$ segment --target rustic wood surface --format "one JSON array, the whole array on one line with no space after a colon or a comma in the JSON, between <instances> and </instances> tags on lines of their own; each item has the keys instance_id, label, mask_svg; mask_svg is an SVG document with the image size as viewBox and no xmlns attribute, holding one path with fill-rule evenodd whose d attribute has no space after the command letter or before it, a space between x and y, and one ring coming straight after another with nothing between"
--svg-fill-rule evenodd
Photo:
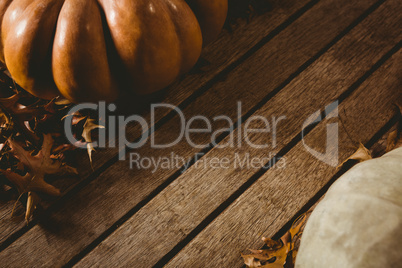
<instances>
[{"instance_id":1,"label":"rustic wood surface","mask_svg":"<svg viewBox=\"0 0 402 268\"><path fill-rule=\"evenodd\" d=\"M219 39L204 49L202 57L210 63L197 73L187 75L169 88L167 95L163 102L182 107L184 102L188 99L194 99L209 87L210 81L219 76L224 70L229 69L249 51L259 43L266 43L271 37L276 35L282 29L292 22L317 2L304 0L295 2L291 0L280 1L276 0L272 2L276 9L255 18L249 24L244 21L239 21L239 25L234 26L233 32L229 33L225 30ZM92 171L85 151L81 151L78 156L80 179L84 184L94 178L93 173L100 173L105 167L117 161L114 157L118 152L118 148L109 148L94 154L93 158L94 160L93 164L95 172ZM0 247L7 239L20 232L27 229L24 222L19 221L15 221L9 216L13 206L9 204L4 204L4 207L0 207L1 215L5 216L0 218ZM128 125L127 130L127 136L129 140L134 140L141 135L142 129L137 125ZM70 180L57 186L65 193L71 191L76 191L77 180ZM155 115L155 122L163 122L169 111L165 109ZM141 114L149 123L150 119L150 113L145 110Z\"/></svg>"},{"instance_id":2,"label":"rustic wood surface","mask_svg":"<svg viewBox=\"0 0 402 268\"><path fill-rule=\"evenodd\" d=\"M337 168L319 161L304 149L304 145L300 142L284 156L287 164L285 169L272 168L262 176L224 212L204 230L185 248L171 261L167 267L198 267L200 260L207 260L218 267L237 267L243 263L238 251L247 252L247 248L261 248L263 244L261 236L271 237L299 211L321 188L325 186L337 172ZM358 144L351 141L349 136L364 144L368 143L394 115L396 111L392 105L397 97L402 98L400 83L400 71L395 68L396 62L402 60L402 53L400 51L389 60L360 87L339 106L340 117L344 117L344 128L339 128L339 135L341 143L339 145L339 154L340 160L344 160L353 153L352 145L357 149ZM334 121L333 118L322 122L310 133L306 137L306 143L321 151L325 150L326 125ZM87 258L96 263L107 260L104 251L98 253L96 249Z\"/></svg>"},{"instance_id":3,"label":"rustic wood surface","mask_svg":"<svg viewBox=\"0 0 402 268\"><path fill-rule=\"evenodd\" d=\"M130 151L146 157L165 157L172 152L190 160L199 152L206 154L186 171L181 167L152 171L145 169L130 169L128 161L116 161L116 150L101 150L94 160L95 172L91 172L87 165L81 165L82 178L66 184L64 189L68 194L51 206L39 220L27 227L21 222L7 216L11 208L10 203L0 205L0 242L4 242L0 257L2 266L8 267L35 266L39 267L80 266L101 266L148 267L152 265L178 267L242 267L240 252L261 246L260 237L275 235L304 209L321 196L326 188L336 177L336 169L316 159L307 152L300 141L300 133L304 120L310 115L336 100L340 101L339 112L345 128L339 127L339 158L344 159L352 152L350 136L360 142L371 144L385 132L395 113L392 103L397 99L402 99L400 66L401 58L401 45L402 5L398 0L378 1L370 0L348 1L344 0L290 1L272 1L272 10L248 23L241 20L232 33L224 32L218 41L205 49L204 57L209 63L199 72L191 73L172 86L163 101L181 107L186 118L196 115L203 115L209 118L222 114L231 117L234 122L255 115L268 117L285 115L287 119L280 122L277 131L277 146L267 150L284 157L287 166L283 169L274 167L268 170L260 168L202 168L201 160L214 157L234 159L236 153L253 157L267 157L267 151L246 147L224 149L210 146L211 134L198 134L190 137L197 143L206 145L196 149L183 141L167 149L153 149L148 143L139 149ZM155 133L156 141L160 143L174 140L179 130L179 117L166 111L157 114L158 127ZM318 150L324 149L326 124L337 119L325 119L306 136L306 143ZM250 138L256 144L273 141L266 134L254 133ZM136 124L128 128L128 136L133 140L141 135L141 130ZM223 145L229 140L226 132L217 139ZM213 130L228 126L221 121L213 124ZM242 111L237 115L237 101L242 101ZM149 121L149 112L142 115Z\"/></svg>"},{"instance_id":4,"label":"rustic wood surface","mask_svg":"<svg viewBox=\"0 0 402 268\"><path fill-rule=\"evenodd\" d=\"M237 169L233 168L203 169L194 165L139 211L113 234L101 243L84 261L89 267L93 264L118 262L124 265L134 265L133 260L138 260L146 267L153 265L169 250L182 240L208 216L256 173L259 169ZM273 115L287 115L287 120L282 123L277 131L278 146L268 151L276 154L291 142L294 137L299 133L304 119L318 109L322 109L325 105L336 99L345 92L377 61L399 40L400 36L397 32L398 26L401 21L392 16L387 22L386 15L392 10L391 6L384 6L376 12L340 41L300 76L293 81L255 113L268 118ZM215 158L220 159L227 157L231 163L235 163L236 153L240 155L249 154L251 158L262 158L267 156L265 150L257 150L244 145L240 149L236 148L230 150L215 148L204 157L210 159ZM389 29L387 41L394 38L394 42L382 43L383 35L375 40L367 35L370 32L383 34L384 29ZM270 143L269 137L264 133L259 133L249 138L257 144ZM393 108L390 104L399 88L389 89L388 102L379 104L382 111L386 107ZM184 267L193 267L197 264L198 258L190 258L194 263L185 263ZM280 194L284 190L279 183L276 190ZM288 188L299 190L296 183ZM380 27L373 27L381 17ZM337 90L327 90L330 86L336 86ZM354 38L363 38L357 45ZM149 217L150 214L161 215L160 217ZM319 79L331 75L331 79ZM290 174L299 175L292 169ZM302 94L297 90L303 87ZM284 170L279 172L287 172L288 165ZM243 210L238 210L240 217ZM226 143L229 137L221 142ZM372 102L364 101L364 105ZM306 172L312 172L305 167ZM263 128L262 124L256 128ZM342 58L337 57L341 53ZM376 90L377 94L382 91ZM376 53L376 57L371 56ZM395 84L395 79L391 81Z\"/></svg>"}]
</instances>

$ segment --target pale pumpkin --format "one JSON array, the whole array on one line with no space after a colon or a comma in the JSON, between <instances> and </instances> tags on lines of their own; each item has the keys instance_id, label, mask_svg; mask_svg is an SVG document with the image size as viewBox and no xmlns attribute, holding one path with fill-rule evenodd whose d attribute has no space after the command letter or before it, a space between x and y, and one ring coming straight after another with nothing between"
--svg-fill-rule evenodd
<instances>
[{"instance_id":1,"label":"pale pumpkin","mask_svg":"<svg viewBox=\"0 0 402 268\"><path fill-rule=\"evenodd\" d=\"M323 199L314 210L308 220L302 236L300 248L296 260L296 267L305 268L323 267L328 268L369 268L402 267L402 252L401 248L402 236L402 147L392 151L379 158L362 162L343 175L332 185Z\"/></svg>"},{"instance_id":2,"label":"pale pumpkin","mask_svg":"<svg viewBox=\"0 0 402 268\"><path fill-rule=\"evenodd\" d=\"M202 45L216 38L224 23L227 12L227 0L51 0L0 0L0 24L1 28L0 49L0 60L4 63L14 79L20 86L32 94L42 98L50 99L60 94L74 102L102 100L112 101L123 91L130 91L136 94L148 94L160 90L171 83L181 74L191 69L200 56Z\"/></svg>"}]
</instances>

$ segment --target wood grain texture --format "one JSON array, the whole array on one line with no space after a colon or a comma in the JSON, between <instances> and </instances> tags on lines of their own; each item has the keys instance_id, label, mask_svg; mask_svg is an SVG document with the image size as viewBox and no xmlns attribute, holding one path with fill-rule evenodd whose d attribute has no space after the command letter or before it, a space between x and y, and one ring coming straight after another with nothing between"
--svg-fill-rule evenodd
<instances>
[{"instance_id":1,"label":"wood grain texture","mask_svg":"<svg viewBox=\"0 0 402 268\"><path fill-rule=\"evenodd\" d=\"M318 160L305 150L304 145L300 143L285 155L287 164L284 170L272 168L267 172L223 213L203 231L182 251L169 263L166 267L201 267L203 263L207 263L214 267L241 267L243 263L239 252L247 252L247 248L262 248L261 236L269 237L276 233L311 197L327 183L336 172L336 168L330 166ZM344 117L344 127L352 137L364 143L370 140L392 117L396 113L392 104L397 98L401 98L401 80L400 71L396 67L397 61L402 61L402 54L400 50L375 73L339 107L340 116ZM334 119L322 121L306 138L306 143L322 151L325 150L325 144L326 128L328 123L333 123ZM339 157L341 161L347 158L354 150L349 147L353 145L344 129L339 127Z\"/></svg>"},{"instance_id":2,"label":"wood grain texture","mask_svg":"<svg viewBox=\"0 0 402 268\"><path fill-rule=\"evenodd\" d=\"M5 237L9 234L11 234L18 230L23 228L26 224L23 214L24 208L20 208L23 206L18 206L18 203L16 206L16 201L2 201L4 200L0 201L0 222L3 223L0 227L0 237ZM15 206L20 209L15 210L13 214L13 210Z\"/></svg>"},{"instance_id":3,"label":"wood grain texture","mask_svg":"<svg viewBox=\"0 0 402 268\"><path fill-rule=\"evenodd\" d=\"M124 266L138 265L146 267L155 264L161 256L188 235L193 229L247 180L259 169L242 169L238 168L218 169L198 167L195 165L182 175L139 211L78 264L79 268L94 265L117 263ZM256 113L269 118L273 115L287 115L288 119L283 122L277 134L278 142L277 148L269 149L269 152L276 153L288 143L300 131L303 121L316 110L337 99L339 95L343 93L395 44L401 37L398 27L400 20L396 17L383 15L393 13L392 5L385 5L361 24L291 83ZM204 157L211 159L215 157L219 159L227 157L233 164L236 152L241 155L249 153L251 158L255 157L262 158L267 156L267 150L256 150L245 146L239 149L221 149L215 148ZM179 267L194 267L215 266L215 262L208 259L194 258L194 262L184 263L175 263ZM257 134L251 138L255 143L260 144L269 140L266 135ZM381 32L381 36L373 37ZM383 41L385 33L387 41ZM242 210L236 212L241 215Z\"/></svg>"},{"instance_id":4,"label":"wood grain texture","mask_svg":"<svg viewBox=\"0 0 402 268\"><path fill-rule=\"evenodd\" d=\"M274 31L278 27L300 11L306 5L311 1L306 0L298 1L284 0L286 1L275 0L271 2L272 10L254 18L249 23L243 20L239 20L237 25L233 25L233 30L229 32L225 30L220 34L220 38L203 49L201 57L203 62L201 70L196 69L184 76L166 89L167 93L162 102L178 106L193 95L202 94L198 92L209 83L224 70L244 56L247 52ZM118 149L108 148L94 156L94 166L95 170L102 165L112 157L117 154ZM126 134L128 140L133 141L139 138L144 131L138 124L128 124ZM155 122L158 122L168 114L171 110L165 109L155 115ZM141 110L141 115L147 122L151 122L151 115L149 109ZM82 168L83 174L91 173L88 165ZM134 106L134 111L137 112Z\"/></svg>"},{"instance_id":5,"label":"wood grain texture","mask_svg":"<svg viewBox=\"0 0 402 268\"><path fill-rule=\"evenodd\" d=\"M8 263L18 265L24 263L32 265L39 264L46 266L61 265L77 254L134 207L171 176L176 170L159 170L154 174L149 170L128 170L128 162L119 162L114 165L65 204L48 219L32 229L1 253L0 257L7 256ZM338 34L368 8L375 1L357 1L352 4L347 1L326 1L320 3L274 38L254 55L228 75L227 79L217 84L195 101L184 112L187 118L195 114L203 114L209 117L222 114L230 116L234 119L236 115L236 100L243 100L243 115L260 100L278 86L312 56L323 48ZM166 156L173 152L184 157L191 157L198 151L183 142L168 150L155 150L145 146L135 152L145 156ZM168 141L177 134L177 117L156 132L157 140ZM365 53L380 54L388 44L384 41ZM154 262L174 245L173 243L143 264L145 265ZM198 142L208 142L209 135L196 138ZM299 104L299 100L286 107L293 111ZM322 102L337 95L333 91L330 95L323 96ZM352 78L365 70L359 69L351 74ZM191 230L191 225L182 232L183 236ZM171 214L167 211L161 216L167 219ZM149 247L145 243L137 253ZM44 251L49 252L46 256L40 253ZM315 102L319 107L324 104ZM217 124L216 129L223 126ZM30 248L26 246L29 240ZM35 255L35 259L28 258Z\"/></svg>"},{"instance_id":6,"label":"wood grain texture","mask_svg":"<svg viewBox=\"0 0 402 268\"><path fill-rule=\"evenodd\" d=\"M178 106L184 101L209 82L210 80L247 53L253 47L277 27L283 23L296 12L309 2L308 0L296 1L288 0L282 1L276 0L272 2L273 10L255 18L249 23L240 20L238 25L234 26L233 32L223 31L219 39L205 48L202 57L209 63L202 68L202 72L190 73L169 87L167 95L163 102ZM85 150L77 151L77 162L80 175L80 179L70 179L56 182L58 187L65 193L74 188L79 182L87 179L93 172L91 167ZM21 230L25 226L24 222L14 220L9 217L2 217L0 220L0 245L8 238L16 232ZM93 159L94 170L97 170L114 156L118 153L118 148L110 148L94 152ZM134 140L140 137L142 130L137 124L130 124L127 128L127 139ZM155 122L158 122L168 114L169 110L165 109L155 115ZM141 114L150 123L150 112L144 109ZM0 211L6 215L10 211L0 207ZM45 204L45 209L50 205ZM134 106L134 111L137 111Z\"/></svg>"}]
</instances>

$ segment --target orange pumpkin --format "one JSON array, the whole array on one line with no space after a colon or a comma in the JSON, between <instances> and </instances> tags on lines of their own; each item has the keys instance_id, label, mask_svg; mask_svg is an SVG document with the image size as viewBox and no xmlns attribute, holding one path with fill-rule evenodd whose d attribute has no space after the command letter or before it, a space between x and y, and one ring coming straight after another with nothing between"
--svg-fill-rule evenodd
<instances>
[{"instance_id":1,"label":"orange pumpkin","mask_svg":"<svg viewBox=\"0 0 402 268\"><path fill-rule=\"evenodd\" d=\"M169 85L181 74L191 69L200 56L202 45L213 40L219 34L226 18L228 0L42 0L0 0L0 24L1 28L0 49L0 60L4 63L14 79L22 88L41 98L50 99L61 94L72 102L78 102L102 100L112 101L122 92L128 90L137 94L147 94L155 92Z\"/></svg>"}]
</instances>

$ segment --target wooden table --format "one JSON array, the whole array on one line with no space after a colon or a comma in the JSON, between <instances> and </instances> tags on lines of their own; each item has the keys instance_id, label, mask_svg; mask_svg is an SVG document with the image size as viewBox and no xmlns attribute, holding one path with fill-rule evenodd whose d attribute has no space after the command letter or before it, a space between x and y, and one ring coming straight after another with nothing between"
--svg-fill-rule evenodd
<instances>
[{"instance_id":1,"label":"wooden table","mask_svg":"<svg viewBox=\"0 0 402 268\"><path fill-rule=\"evenodd\" d=\"M204 49L202 64L171 86L163 102L179 107L187 120L200 114L212 121L212 131L229 128L216 136L217 144L211 144L211 133L194 133L189 136L199 148L194 147L184 138L168 148L158 149L150 145L150 139L140 148L127 150L127 161L120 161L117 156L119 148L100 149L94 156L94 171L90 167L84 151L79 158L80 177L55 182L63 191L63 197L50 203L39 217L27 226L25 222L9 217L14 203L1 203L0 208L0 267L58 267L62 266L141 267L159 266L178 267L239 267L243 264L240 254L250 248L260 248L263 244L260 237L278 237L283 234L295 218L315 204L337 177L344 172L314 156L306 147L321 152L325 152L327 133L336 126L338 139L331 136L329 141L338 141L330 150L339 149L336 160L344 161L361 142L368 147L376 146L396 121L396 110L393 103L402 99L401 67L402 5L401 0L311 0L272 0L272 9L268 12L254 17L248 22L239 19L232 31L223 31L218 40ZM172 109L159 109L155 115L155 128L150 131L158 143L170 143L178 136L181 125L180 117ZM186 165L180 164L166 168L130 168L129 156L133 152L142 158L161 158L175 155L185 159ZM251 159L263 159L263 163L252 166L227 165L220 167L212 163L227 158L230 163L247 156ZM140 138L142 130L138 123L127 127L127 136L132 140ZM267 125L261 118L269 120L270 132L250 132L244 137L244 128L263 129ZM312 125L304 124L311 115L322 115L322 120ZM286 116L277 123L275 145L271 119ZM219 146L230 144L232 136L241 138L242 146ZM229 127L228 120L211 120L222 114L233 120L233 128ZM247 143L246 138L254 144L271 144L267 149L256 148ZM148 109L140 114L147 122L151 122L151 115ZM194 120L192 127L205 127L205 122ZM282 160L270 167L273 158ZM241 101L241 112L237 107Z\"/></svg>"}]
</instances>

